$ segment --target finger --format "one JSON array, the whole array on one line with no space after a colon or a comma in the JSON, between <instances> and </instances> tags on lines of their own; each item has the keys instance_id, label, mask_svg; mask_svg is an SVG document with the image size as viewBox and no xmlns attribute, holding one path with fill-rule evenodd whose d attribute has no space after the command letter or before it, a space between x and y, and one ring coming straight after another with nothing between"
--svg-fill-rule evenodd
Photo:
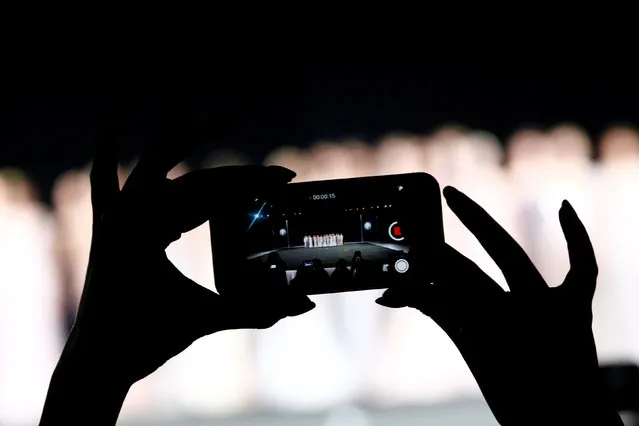
<instances>
[{"instance_id":1,"label":"finger","mask_svg":"<svg viewBox=\"0 0 639 426\"><path fill-rule=\"evenodd\" d=\"M390 308L401 308L409 306L409 301L415 297L414 293L409 290L403 290L393 289L389 288L381 296L374 301L379 305Z\"/></svg>"},{"instance_id":2,"label":"finger","mask_svg":"<svg viewBox=\"0 0 639 426\"><path fill-rule=\"evenodd\" d=\"M206 132L202 123L187 123L181 122L168 124L156 130L151 144L145 149L126 183L127 188L140 188L162 184L168 173L199 145L206 140Z\"/></svg>"},{"instance_id":3,"label":"finger","mask_svg":"<svg viewBox=\"0 0 639 426\"><path fill-rule=\"evenodd\" d=\"M432 284L425 282L419 284L405 283L394 285L386 290L380 298L376 299L376 303L382 306L393 308L411 307L419 309L425 312L430 312L431 308L436 305L439 300L440 295Z\"/></svg>"},{"instance_id":4,"label":"finger","mask_svg":"<svg viewBox=\"0 0 639 426\"><path fill-rule=\"evenodd\" d=\"M182 315L186 329L181 332L192 341L207 335L227 329L227 325L221 309L223 302L221 296L183 276L178 291L183 291L187 295L182 302L184 313L183 311Z\"/></svg>"},{"instance_id":5,"label":"finger","mask_svg":"<svg viewBox=\"0 0 639 426\"><path fill-rule=\"evenodd\" d=\"M451 294L461 299L475 298L477 300L503 293L503 289L472 261L447 244L444 243L436 246L431 264L430 277L435 285L412 283L391 288L377 301L381 305L389 307L398 307L407 306L416 307L423 311L430 311L434 298L438 298L436 304L441 305L444 301L437 289L444 289Z\"/></svg>"},{"instance_id":6,"label":"finger","mask_svg":"<svg viewBox=\"0 0 639 426\"><path fill-rule=\"evenodd\" d=\"M193 144L183 143L173 143L171 147L167 148L168 143L155 146L148 147L142 155L133 169L124 187L125 191L135 190L139 191L145 188L157 187L164 183L169 172L184 159L194 146Z\"/></svg>"},{"instance_id":7,"label":"finger","mask_svg":"<svg viewBox=\"0 0 639 426\"><path fill-rule=\"evenodd\" d=\"M191 342L210 334L224 330L241 329L259 329L268 328L287 316L298 315L304 311L297 305L294 311L289 299L281 295L249 294L222 296L198 284L182 274L174 265L169 273L176 284L173 294L173 299L182 328L181 332L187 342ZM315 304L305 306L305 311L312 309Z\"/></svg>"},{"instance_id":8,"label":"finger","mask_svg":"<svg viewBox=\"0 0 639 426\"><path fill-rule=\"evenodd\" d=\"M543 288L548 288L544 280L522 248L485 210L467 196L451 186L444 188L444 195L450 208L460 220L474 235L501 270L509 286L511 291L519 291Z\"/></svg>"},{"instance_id":9,"label":"finger","mask_svg":"<svg viewBox=\"0 0 639 426\"><path fill-rule=\"evenodd\" d=\"M285 295L272 293L267 295L259 294L250 294L239 297L220 296L203 288L212 295L199 294L200 299L199 306L193 310L195 314L190 318L192 332L196 333L193 338L197 338L219 331L237 329L265 329L272 326L284 318L298 316L310 311L317 305L302 294L292 294Z\"/></svg>"},{"instance_id":10,"label":"finger","mask_svg":"<svg viewBox=\"0 0 639 426\"><path fill-rule=\"evenodd\" d=\"M449 287L462 297L462 291L468 295L486 297L505 292L502 288L474 262L449 245L445 243L437 247L433 267L433 282Z\"/></svg>"},{"instance_id":11,"label":"finger","mask_svg":"<svg viewBox=\"0 0 639 426\"><path fill-rule=\"evenodd\" d=\"M91 197L94 221L98 219L108 210L112 207L119 193L118 165L117 142L109 130L102 135L98 141L97 148L90 174Z\"/></svg>"},{"instance_id":12,"label":"finger","mask_svg":"<svg viewBox=\"0 0 639 426\"><path fill-rule=\"evenodd\" d=\"M267 197L279 191L295 177L295 173L283 167L275 166L266 167L262 166L228 166L191 172L170 182L171 189L167 207L175 210L171 215L171 219L181 232L187 232L214 217L237 215L237 219L243 222L247 219L241 215L248 212L249 203L254 200L254 196Z\"/></svg>"},{"instance_id":13,"label":"finger","mask_svg":"<svg viewBox=\"0 0 639 426\"><path fill-rule=\"evenodd\" d=\"M254 198L267 199L271 196L276 196L295 175L293 171L282 167L246 166L229 166L192 172L166 183L171 187L170 195L165 203L161 231L168 236L181 234L195 228L208 221L216 270L216 285L219 293L225 296L234 295L241 296L248 290L260 285L259 281L248 279L251 269L247 263L247 258L249 213L254 213ZM243 278L238 281L238 270Z\"/></svg>"},{"instance_id":14,"label":"finger","mask_svg":"<svg viewBox=\"0 0 639 426\"><path fill-rule=\"evenodd\" d=\"M299 291L292 289L287 289L286 292L287 296L285 298L285 306L284 304L286 315L289 317L293 317L301 315L310 311L316 307L316 304L308 298L308 296L304 294Z\"/></svg>"},{"instance_id":15,"label":"finger","mask_svg":"<svg viewBox=\"0 0 639 426\"><path fill-rule=\"evenodd\" d=\"M586 229L574 209L568 201L564 200L560 209L559 214L560 223L567 243L570 265L570 274L576 279L566 280L566 283L575 284L579 286L579 291L585 291L591 298L594 294L598 272L598 267L594 250L590 239Z\"/></svg>"}]
</instances>

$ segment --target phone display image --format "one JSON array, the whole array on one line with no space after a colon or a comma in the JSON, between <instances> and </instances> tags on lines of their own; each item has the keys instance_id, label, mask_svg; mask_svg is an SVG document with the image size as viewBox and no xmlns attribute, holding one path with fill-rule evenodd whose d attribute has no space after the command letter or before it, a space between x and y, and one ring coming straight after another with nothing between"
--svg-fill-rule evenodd
<instances>
[{"instance_id":1,"label":"phone display image","mask_svg":"<svg viewBox=\"0 0 639 426\"><path fill-rule=\"evenodd\" d=\"M410 190L418 190L427 174L408 174L362 178L289 184L283 193L270 199L256 198L247 215L247 256L249 267L265 270L286 280L289 284L298 286L307 294L383 288L411 270L407 254L410 249L406 242L399 219L398 201L402 195L409 196ZM441 209L437 192L437 213L434 218L441 222Z\"/></svg>"}]
</instances>

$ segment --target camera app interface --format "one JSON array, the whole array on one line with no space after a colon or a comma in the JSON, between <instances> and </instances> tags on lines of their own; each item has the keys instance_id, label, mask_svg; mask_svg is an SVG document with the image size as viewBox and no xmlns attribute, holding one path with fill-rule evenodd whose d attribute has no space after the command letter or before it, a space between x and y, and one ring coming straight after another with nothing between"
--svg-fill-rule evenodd
<instances>
[{"instance_id":1,"label":"camera app interface","mask_svg":"<svg viewBox=\"0 0 639 426\"><path fill-rule=\"evenodd\" d=\"M387 177L289 184L286 192L278 199L256 199L248 216L249 263L253 266L263 268L292 285L300 286L307 294L378 288L386 287L393 278L405 273L411 268L405 255L408 251L398 218L397 200L404 188L399 180Z\"/></svg>"}]
</instances>

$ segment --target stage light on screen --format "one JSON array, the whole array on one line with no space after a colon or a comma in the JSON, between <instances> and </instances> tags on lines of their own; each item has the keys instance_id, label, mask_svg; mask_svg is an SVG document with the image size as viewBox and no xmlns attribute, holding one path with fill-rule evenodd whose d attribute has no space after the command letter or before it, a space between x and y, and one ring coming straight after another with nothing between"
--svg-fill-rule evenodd
<instances>
[{"instance_id":1,"label":"stage light on screen","mask_svg":"<svg viewBox=\"0 0 639 426\"><path fill-rule=\"evenodd\" d=\"M368 231L372 229L372 225L370 221L368 221L364 223L364 229Z\"/></svg>"}]
</instances>

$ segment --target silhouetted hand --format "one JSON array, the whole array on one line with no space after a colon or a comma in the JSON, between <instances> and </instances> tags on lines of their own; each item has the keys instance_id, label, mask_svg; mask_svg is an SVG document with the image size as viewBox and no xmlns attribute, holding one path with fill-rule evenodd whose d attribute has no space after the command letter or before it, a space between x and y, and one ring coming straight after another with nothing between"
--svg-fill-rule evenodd
<instances>
[{"instance_id":1,"label":"silhouetted hand","mask_svg":"<svg viewBox=\"0 0 639 426\"><path fill-rule=\"evenodd\" d=\"M116 401L106 402L111 408L96 407L97 402L73 401L74 411L92 408L103 411L90 419L93 425L98 417L102 424L114 424L121 404L130 386L151 373L200 337L222 330L245 328L268 328L284 317L302 314L316 306L307 297L282 285L233 296L218 295L185 277L167 258L165 248L182 234L200 225L220 211L247 197L279 190L296 175L291 171L280 167L227 167L192 172L174 180L167 179L167 174L182 158L181 153L164 146L143 154L121 191L117 174L117 158L114 141L107 138L99 146L91 174L93 214L93 238L85 285L76 321L53 378L41 424L69 424L80 417L56 416L66 400L62 393L88 393L96 385L101 396L93 395L94 399L108 399L117 393Z\"/></svg>"},{"instance_id":2,"label":"silhouetted hand","mask_svg":"<svg viewBox=\"0 0 639 426\"><path fill-rule=\"evenodd\" d=\"M619 418L606 402L598 374L598 360L592 332L592 303L598 270L593 249L586 230L569 203L565 200L559 212L559 218L568 246L570 269L563 283L557 287L549 287L521 247L487 212L465 195L450 186L443 191L448 205L466 227L471 231L500 268L511 290L506 292L474 263L444 242L431 247L419 246L411 254L414 260L411 264L423 263L417 281L388 290L377 302L383 306L416 308L433 319L452 339L474 375L484 396L501 425L545 424L573 424L622 425ZM404 227L411 246L420 240L419 209L409 209L405 212Z\"/></svg>"}]
</instances>

